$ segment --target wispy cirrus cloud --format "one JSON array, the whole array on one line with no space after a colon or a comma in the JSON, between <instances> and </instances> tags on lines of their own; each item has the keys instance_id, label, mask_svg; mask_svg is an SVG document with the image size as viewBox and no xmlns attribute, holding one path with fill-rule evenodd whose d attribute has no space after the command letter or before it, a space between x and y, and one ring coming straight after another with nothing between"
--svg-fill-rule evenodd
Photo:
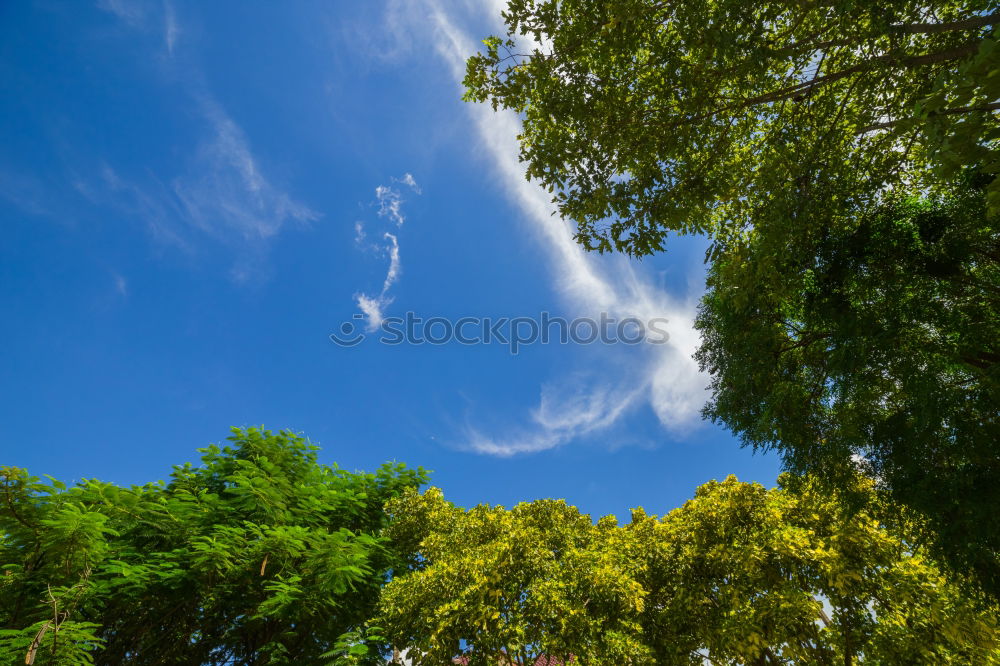
<instances>
[{"instance_id":1,"label":"wispy cirrus cloud","mask_svg":"<svg viewBox=\"0 0 1000 666\"><path fill-rule=\"evenodd\" d=\"M115 292L122 298L127 298L129 294L129 287L127 279L119 273L114 273L112 274Z\"/></svg>"},{"instance_id":2,"label":"wispy cirrus cloud","mask_svg":"<svg viewBox=\"0 0 1000 666\"><path fill-rule=\"evenodd\" d=\"M360 293L355 295L356 303L366 318L366 328L370 331L375 331L380 327L384 319L384 309L394 301L389 292L400 276L402 268L397 234L386 231L382 235L382 243L372 247L388 255L389 264L380 292L375 295ZM405 220L402 209L403 200L400 191L390 186L379 185L375 190L376 200L379 207L377 216L389 219L398 227L402 226ZM392 178L393 182L405 184L418 194L422 191L411 174L407 173L400 179ZM359 221L355 223L355 242L362 245L367 237L363 223Z\"/></svg>"},{"instance_id":3,"label":"wispy cirrus cloud","mask_svg":"<svg viewBox=\"0 0 1000 666\"><path fill-rule=\"evenodd\" d=\"M135 182L122 175L109 164L103 163L97 171L97 178L76 177L72 184L77 193L96 206L110 208L127 217L141 221L156 242L188 251L192 249L183 224L184 213L172 190L157 176L148 173L140 182Z\"/></svg>"},{"instance_id":4,"label":"wispy cirrus cloud","mask_svg":"<svg viewBox=\"0 0 1000 666\"><path fill-rule=\"evenodd\" d=\"M580 316L594 316L603 311L619 319L633 316L645 321L658 317L670 320L670 342L662 345L647 345L631 350L640 356L627 363L614 357L601 381L582 383L576 378L548 384L541 391L540 402L522 426L491 435L470 424L463 431L463 445L479 453L504 456L542 451L612 428L626 413L644 404L653 410L665 429L682 434L699 423L700 409L705 400L707 381L692 357L700 341L693 327L699 293L693 293L681 300L654 286L624 258L599 264L575 242L570 224L558 216L547 192L526 179L516 138L520 130L519 120L513 112L495 112L487 105L466 106L480 145L488 156L500 187L530 222L551 258L553 282L568 307ZM450 69L457 85L465 75L465 59L477 50L478 40L460 25L454 11L461 6L426 0L421 3L393 4L392 21L397 25L409 20L415 28L409 34L431 34L433 48ZM496 21L506 3L495 0L489 3L467 3L469 21L481 26L484 18ZM609 349L611 355L625 352Z\"/></svg>"},{"instance_id":5,"label":"wispy cirrus cloud","mask_svg":"<svg viewBox=\"0 0 1000 666\"><path fill-rule=\"evenodd\" d=\"M176 42L180 33L180 28L175 8L171 0L98 0L96 4L98 8L113 15L130 29L155 33L159 31L162 35L163 46L169 56L173 56Z\"/></svg>"},{"instance_id":6,"label":"wispy cirrus cloud","mask_svg":"<svg viewBox=\"0 0 1000 666\"><path fill-rule=\"evenodd\" d=\"M266 239L275 235L288 223L303 223L317 220L320 215L307 206L294 200L285 192L277 188L264 176L242 129L212 100L202 100L203 116L207 123L207 136L200 144L187 173L172 180L174 192L186 211L189 223L207 233L224 236L232 234L249 241Z\"/></svg>"},{"instance_id":7,"label":"wispy cirrus cloud","mask_svg":"<svg viewBox=\"0 0 1000 666\"><path fill-rule=\"evenodd\" d=\"M392 186L379 185L375 190L377 202L379 206L378 215L389 219L398 226L402 226L406 219L401 211L404 200L400 191ZM417 194L421 194L421 190L411 173L405 173L401 179L393 178L392 182L406 185Z\"/></svg>"},{"instance_id":8,"label":"wispy cirrus cloud","mask_svg":"<svg viewBox=\"0 0 1000 666\"><path fill-rule=\"evenodd\" d=\"M231 247L237 255L229 274L237 282L245 282L261 275L269 241L289 226L304 227L321 218L321 214L293 197L266 177L244 132L217 103L204 96L201 100L202 116L202 136L193 142L192 157L173 172L164 174L148 170L138 173L126 173L105 162L96 171L96 176L77 176L72 183L75 191L96 206L110 208L127 217L143 223L156 242L194 253L205 239Z\"/></svg>"},{"instance_id":9,"label":"wispy cirrus cloud","mask_svg":"<svg viewBox=\"0 0 1000 666\"><path fill-rule=\"evenodd\" d=\"M413 190L418 194L422 194L422 190L416 182L413 176L409 173L405 173L403 177L399 179L394 179L394 181L401 183L409 187Z\"/></svg>"},{"instance_id":10,"label":"wispy cirrus cloud","mask_svg":"<svg viewBox=\"0 0 1000 666\"><path fill-rule=\"evenodd\" d=\"M404 223L405 219L401 212L401 199L398 191L390 187L381 185L376 188L376 195L379 205L379 209L378 214L391 220L399 227Z\"/></svg>"},{"instance_id":11,"label":"wispy cirrus cloud","mask_svg":"<svg viewBox=\"0 0 1000 666\"><path fill-rule=\"evenodd\" d=\"M98 0L97 6L101 9L114 15L131 27L136 28L144 26L150 14L154 9L153 3L141 0Z\"/></svg>"},{"instance_id":12,"label":"wispy cirrus cloud","mask_svg":"<svg viewBox=\"0 0 1000 666\"><path fill-rule=\"evenodd\" d=\"M46 188L41 181L30 174L0 165L0 197L12 203L26 213L38 216L48 216L53 214L47 202Z\"/></svg>"},{"instance_id":13,"label":"wispy cirrus cloud","mask_svg":"<svg viewBox=\"0 0 1000 666\"><path fill-rule=\"evenodd\" d=\"M389 290L399 277L401 270L398 239L396 235L387 232L382 235L387 244L383 248L389 255L390 263L380 292L373 297L361 292L355 296L358 307L366 317L366 328L370 331L375 331L380 327L384 319L384 309L392 303L393 299L389 294Z\"/></svg>"},{"instance_id":14,"label":"wispy cirrus cloud","mask_svg":"<svg viewBox=\"0 0 1000 666\"><path fill-rule=\"evenodd\" d=\"M643 391L643 387L612 386L599 383L568 392L558 386L550 385L542 388L540 404L531 412L529 422L525 425L500 434L487 434L472 425L467 425L462 432L466 447L478 453L504 457L547 450L610 427L626 413L640 403Z\"/></svg>"},{"instance_id":15,"label":"wispy cirrus cloud","mask_svg":"<svg viewBox=\"0 0 1000 666\"><path fill-rule=\"evenodd\" d=\"M208 90L196 65L185 61L184 76L167 76L163 84L177 86L179 94L192 100L195 110L196 125L186 152L190 157L172 169L126 172L105 163L99 171L99 179L78 177L73 184L77 191L93 203L110 206L129 215L142 219L156 240L190 250L196 247L201 236L232 246L238 251L238 258L231 270L231 276L237 281L246 281L261 273L267 242L289 226L303 227L321 218L319 213L295 198L267 177L246 133ZM99 0L98 7L116 16L127 28L161 37L168 55L173 57L182 28L172 0ZM164 64L168 71L179 73L181 65L171 59Z\"/></svg>"},{"instance_id":16,"label":"wispy cirrus cloud","mask_svg":"<svg viewBox=\"0 0 1000 666\"><path fill-rule=\"evenodd\" d=\"M180 33L180 29L173 4L168 0L164 1L164 16L163 27L164 43L169 56L173 56L176 42Z\"/></svg>"}]
</instances>

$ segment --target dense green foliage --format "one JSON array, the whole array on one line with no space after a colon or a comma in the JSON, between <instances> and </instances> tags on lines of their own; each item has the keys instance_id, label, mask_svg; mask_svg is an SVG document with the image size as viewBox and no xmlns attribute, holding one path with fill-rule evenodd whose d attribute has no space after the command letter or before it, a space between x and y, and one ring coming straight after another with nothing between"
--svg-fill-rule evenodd
<instances>
[{"instance_id":1,"label":"dense green foliage","mask_svg":"<svg viewBox=\"0 0 1000 666\"><path fill-rule=\"evenodd\" d=\"M809 2L724 0L661 2L657 0L509 0L504 18L508 35L486 39L486 50L468 59L466 97L523 113L522 155L530 175L554 192L561 213L578 224L578 238L586 247L643 255L658 251L668 231L705 232L722 241L757 227L835 224L890 186L921 187L973 162L999 173L995 144L1000 134L992 112L1000 107L1000 54L992 27L999 17L995 0L924 2L910 0ZM993 205L1000 208L1000 181L989 186Z\"/></svg>"},{"instance_id":2,"label":"dense green foliage","mask_svg":"<svg viewBox=\"0 0 1000 666\"><path fill-rule=\"evenodd\" d=\"M628 552L613 543L618 535L604 524L599 527L563 501L545 500L519 505L509 512L501 507L480 506L466 511L448 504L439 490L432 489L421 495L410 492L388 506L395 519L391 531L399 546L413 551L412 574L394 577L384 592L379 624L396 644L407 646L414 664L446 664L458 653L468 658L470 666L502 664L509 655L519 664L533 664L541 654L567 660L571 654L583 663L627 664L641 661L646 651L632 639L638 630L636 618L642 596Z\"/></svg>"},{"instance_id":3,"label":"dense green foliage","mask_svg":"<svg viewBox=\"0 0 1000 666\"><path fill-rule=\"evenodd\" d=\"M204 448L201 466L176 466L169 482L128 488L87 480L71 488L6 467L0 476L0 623L0 664L329 664L333 666L383 665L393 646L405 648L413 665L449 664L458 655L470 666L534 664L539 657L583 665L660 664L1000 664L1000 631L997 608L969 598L935 567L906 524L886 528L877 518L880 499L872 482L856 475L844 480L861 508L846 509L839 495L804 476L785 475L775 490L730 479L706 484L684 506L659 519L636 509L626 526L607 516L596 523L561 500L540 500L507 509L482 505L466 511L451 505L436 488L418 494L425 473L387 464L375 474L353 474L317 463L316 448L294 433L234 429L231 446Z\"/></svg>"},{"instance_id":4,"label":"dense green foliage","mask_svg":"<svg viewBox=\"0 0 1000 666\"><path fill-rule=\"evenodd\" d=\"M995 608L984 611L968 603L910 543L884 530L868 511L846 513L837 498L798 477L785 476L782 487L772 490L730 479L701 486L692 500L661 519L634 510L631 523L620 528L611 516L595 523L562 501L541 500L512 508L480 506L467 511L451 506L438 491L408 492L388 506L395 519L390 530L400 544L412 547L411 572L393 577L383 596L380 623L393 641L408 646L414 664L443 664L461 652L471 665L532 664L541 655L582 664L853 664L1000 664L1000 645ZM870 483L856 480L855 493L871 495Z\"/></svg>"},{"instance_id":5,"label":"dense green foliage","mask_svg":"<svg viewBox=\"0 0 1000 666\"><path fill-rule=\"evenodd\" d=\"M522 113L521 155L529 175L552 190L561 213L578 224L578 240L587 248L642 256L661 249L668 232L704 232L711 238L709 289L700 316L702 367L712 373L713 399L705 413L730 427L750 445L781 450L790 469L815 473L833 486L863 463L895 501L923 516L926 536L957 572L968 572L1000 599L1000 423L1000 231L999 124L1000 64L998 2L837 1L830 3L726 0L680 1L509 0L505 14L507 36L487 38L485 50L468 60L465 97Z\"/></svg>"},{"instance_id":6,"label":"dense green foliage","mask_svg":"<svg viewBox=\"0 0 1000 666\"><path fill-rule=\"evenodd\" d=\"M787 253L772 254L766 227L718 259L712 267L698 325L704 335L699 360L712 374L714 398L705 413L724 422L753 446L779 448L793 469L823 471L823 477L835 482L860 459L893 498L928 517L931 539L958 571L971 571L995 594L1000 595L1000 375L1000 228L987 217L981 189L968 185L931 201L895 196L848 227L832 227L787 238Z\"/></svg>"},{"instance_id":7,"label":"dense green foliage","mask_svg":"<svg viewBox=\"0 0 1000 666\"><path fill-rule=\"evenodd\" d=\"M356 474L317 463L316 448L292 432L274 433L252 429L234 430L230 446L204 448L201 466L176 466L169 482L126 488L90 479L70 488L57 481L42 481L17 468L0 469L0 663L23 664L28 656L37 664L277 664L326 663L321 655L329 652L333 661L342 634L357 635L372 612L388 571L398 564L398 556L381 532L386 523L383 503L425 480L425 472L387 464L373 474Z\"/></svg>"}]
</instances>

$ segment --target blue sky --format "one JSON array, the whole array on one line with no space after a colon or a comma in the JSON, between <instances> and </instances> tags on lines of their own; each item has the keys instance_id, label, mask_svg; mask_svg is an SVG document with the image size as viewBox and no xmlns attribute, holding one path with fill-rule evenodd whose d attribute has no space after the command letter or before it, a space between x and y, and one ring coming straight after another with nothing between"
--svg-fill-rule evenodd
<instances>
[{"instance_id":1,"label":"blue sky","mask_svg":"<svg viewBox=\"0 0 1000 666\"><path fill-rule=\"evenodd\" d=\"M242 3L106 0L94 3L38 1L0 4L0 70L6 93L0 100L0 305L3 309L0 415L5 433L2 461L65 479L95 477L126 484L165 478L171 465L196 458L195 448L224 439L233 424L300 430L323 447L322 460L367 470L391 458L430 468L450 499L465 505L563 497L590 513L626 515L632 505L661 513L683 502L701 482L731 474L773 484L778 460L742 449L728 433L699 419L706 381L690 357L698 342L690 324L703 283L703 238L675 238L665 254L639 262L582 253L540 189L524 180L516 152L517 118L460 102L462 59L498 27L499 4L468 1ZM531 345L514 357L504 345L383 345L373 336L353 348L338 347L327 337L345 322L374 325L380 316L537 317L543 310L563 317L666 317L671 341L665 345Z\"/></svg>"}]
</instances>

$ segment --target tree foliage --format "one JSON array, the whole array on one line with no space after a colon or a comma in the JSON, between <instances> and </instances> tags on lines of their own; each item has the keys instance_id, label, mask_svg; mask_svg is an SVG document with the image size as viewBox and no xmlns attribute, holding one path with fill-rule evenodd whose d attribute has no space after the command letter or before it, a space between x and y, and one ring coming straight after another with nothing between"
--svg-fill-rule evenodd
<instances>
[{"instance_id":1,"label":"tree foliage","mask_svg":"<svg viewBox=\"0 0 1000 666\"><path fill-rule=\"evenodd\" d=\"M251 429L233 431L230 446L202 448L202 465L175 466L170 481L126 488L90 479L69 488L55 480L43 481L13 467L0 469L0 663L73 664L259 664L323 663L323 653L333 661L346 633L362 637L354 642L368 650L364 630L388 571L398 564L398 557L381 532L386 523L383 502L425 481L425 472L387 464L373 474L352 473L317 463L316 447L295 433Z\"/></svg>"},{"instance_id":2,"label":"tree foliage","mask_svg":"<svg viewBox=\"0 0 1000 666\"><path fill-rule=\"evenodd\" d=\"M778 447L791 469L815 472L834 485L862 460L896 501L923 514L928 536L957 572L970 571L1000 599L1000 522L994 509L1000 496L998 328L1000 173L998 155L1000 92L999 10L996 2L835 1L831 3L725 0L694 2L560 0L510 0L503 15L508 34L487 39L484 51L468 59L465 97L522 113L521 155L529 174L553 191L561 213L578 224L578 240L588 248L644 255L660 250L669 231L708 233L712 239L709 288L700 317L702 367L712 373L714 397L706 412L756 447Z\"/></svg>"},{"instance_id":3,"label":"tree foliage","mask_svg":"<svg viewBox=\"0 0 1000 666\"><path fill-rule=\"evenodd\" d=\"M643 660L644 647L635 641L637 610L641 608L643 592L634 577L635 564L613 543L620 535L606 522L596 525L562 500L543 500L519 505L511 510L483 505L466 511L447 503L438 489L431 489L423 494L408 492L387 507L395 519L390 531L401 549L413 549L412 573L394 577L384 592L378 622L395 644L408 646L408 656L418 664L446 664L460 654L470 666L491 666L504 663L533 664L544 654L566 664L572 656L581 663L627 664Z\"/></svg>"},{"instance_id":4,"label":"tree foliage","mask_svg":"<svg viewBox=\"0 0 1000 666\"><path fill-rule=\"evenodd\" d=\"M967 601L910 542L885 530L869 511L845 511L841 502L804 477L784 476L781 487L771 490L731 478L702 486L691 501L660 519L636 509L629 524L619 527L612 516L595 523L562 501L542 500L507 509L482 505L467 511L451 506L434 488L421 495L411 491L389 504L395 519L391 530L401 547L413 548L409 573L394 576L383 596L379 621L394 642L410 646L414 664L443 664L460 653L468 664L534 664L541 654L559 663L602 664L852 664L1000 664L1000 640L995 609L981 610ZM873 497L869 482L855 480L857 494Z\"/></svg>"},{"instance_id":5,"label":"tree foliage","mask_svg":"<svg viewBox=\"0 0 1000 666\"><path fill-rule=\"evenodd\" d=\"M1000 449L1000 231L986 211L982 189L973 183L928 200L895 195L851 225L788 237L785 252L775 253L766 228L717 259L710 270L707 293L697 323L704 336L699 361L712 375L713 398L705 414L727 425L754 447L779 449L792 469L818 471L834 485L860 462L896 500L928 518L929 536L957 572L971 571L993 593L1000 597Z\"/></svg>"},{"instance_id":6,"label":"tree foliage","mask_svg":"<svg viewBox=\"0 0 1000 666\"><path fill-rule=\"evenodd\" d=\"M835 224L878 197L886 186L924 188L974 162L990 173L1000 173L995 145L1000 133L993 112L1000 107L1000 54L993 29L999 17L995 0L924 3L913 0L809 2L722 0L694 2L563 0L510 0L503 15L508 35L486 39L484 51L468 59L465 97L522 113L521 155L529 174L554 192L560 212L578 225L578 240L589 248L645 255L661 249L668 231L708 232L723 243L756 227ZM1000 208L1000 180L990 184L991 207Z\"/></svg>"},{"instance_id":7,"label":"tree foliage","mask_svg":"<svg viewBox=\"0 0 1000 666\"><path fill-rule=\"evenodd\" d=\"M644 632L660 664L701 664L704 655L714 664L987 664L1000 662L995 608L983 613L967 601L956 586L951 585L911 541L885 529L869 510L846 510L842 500L806 477L783 475L778 489L766 490L758 484L739 483L734 478L702 485L692 500L658 521L639 512L625 529L633 533L646 565L643 586L650 591L643 619ZM855 479L853 491L874 501L869 482Z\"/></svg>"}]
</instances>

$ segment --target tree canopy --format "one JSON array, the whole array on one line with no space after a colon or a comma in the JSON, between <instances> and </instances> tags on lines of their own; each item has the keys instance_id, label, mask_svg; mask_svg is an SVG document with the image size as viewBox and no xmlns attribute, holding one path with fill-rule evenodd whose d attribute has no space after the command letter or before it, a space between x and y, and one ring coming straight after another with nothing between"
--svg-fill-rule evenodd
<instances>
[{"instance_id":1,"label":"tree canopy","mask_svg":"<svg viewBox=\"0 0 1000 666\"><path fill-rule=\"evenodd\" d=\"M1000 134L993 112L1000 107L1000 57L993 28L1000 18L995 1L921 3L914 0L816 3L720 0L693 2L562 0L510 0L503 14L507 35L485 39L485 50L467 60L466 98L517 111L524 117L520 151L529 175L552 190L561 213L578 224L578 241L600 251L617 250L640 256L660 250L669 231L706 232L723 244L759 226L833 225L878 197L885 187L922 189L974 162L993 174L1000 172L995 144ZM990 206L1000 207L1000 181L989 185Z\"/></svg>"},{"instance_id":2,"label":"tree canopy","mask_svg":"<svg viewBox=\"0 0 1000 666\"><path fill-rule=\"evenodd\" d=\"M816 471L833 484L860 464L895 500L927 517L928 537L958 572L971 572L994 594L1000 596L1000 449L1000 229L987 214L981 184L973 182L932 199L894 195L850 225L790 239L786 252L773 254L767 228L713 262L697 326L704 336L698 359L712 375L713 398L706 409L707 416L724 423L752 446L779 449L792 469Z\"/></svg>"},{"instance_id":3,"label":"tree canopy","mask_svg":"<svg viewBox=\"0 0 1000 666\"><path fill-rule=\"evenodd\" d=\"M71 488L56 480L43 481L18 468L0 468L0 664L276 664L325 663L323 655L336 652L341 635L360 630L371 615L388 572L398 564L398 556L381 532L386 523L383 502L425 481L425 472L389 463L373 474L352 473L317 462L316 447L297 434L253 429L234 429L230 446L203 448L201 466L175 466L168 482L129 487L88 479Z\"/></svg>"},{"instance_id":4,"label":"tree canopy","mask_svg":"<svg viewBox=\"0 0 1000 666\"><path fill-rule=\"evenodd\" d=\"M999 498L1000 337L999 124L1000 94L999 10L997 2L749 2L730 0L691 2L560 0L510 0L503 15L507 35L485 39L485 50L467 60L466 98L522 114L521 154L529 175L550 189L562 215L577 223L577 238L586 248L641 256L662 250L668 232L705 233L711 238L709 288L697 323L704 340L697 358L711 374L713 395L705 414L728 426L750 446L780 449L790 469L815 473L834 485L862 464L898 504L922 514L927 537L958 573L971 572L1000 599L1000 526L994 508Z\"/></svg>"},{"instance_id":5,"label":"tree canopy","mask_svg":"<svg viewBox=\"0 0 1000 666\"><path fill-rule=\"evenodd\" d=\"M951 585L902 530L888 531L870 510L847 510L840 497L808 478L785 474L775 490L730 479L701 486L691 501L659 520L637 512L626 530L636 533L637 548L646 564L642 586L649 591L642 622L646 639L661 664L700 664L701 655L718 664L936 664L995 663L1000 659L995 608L984 612L968 601L956 585ZM869 481L855 478L850 490L876 502Z\"/></svg>"},{"instance_id":6,"label":"tree canopy","mask_svg":"<svg viewBox=\"0 0 1000 666\"><path fill-rule=\"evenodd\" d=\"M635 509L630 523L620 527L612 516L595 522L562 501L540 500L509 509L482 505L466 511L450 505L436 488L420 495L410 490L388 505L394 519L390 529L400 546L413 551L409 572L396 575L384 591L378 622L392 641L407 646L414 664L442 664L461 654L465 664L535 664L541 656L551 663L611 664L852 664L979 664L1000 663L1000 642L995 608L983 609L968 602L908 540L886 530L869 511L847 512L839 500L806 478L785 475L781 487L771 490L731 478L701 486L692 500L660 519ZM871 482L855 479L857 493L871 495Z\"/></svg>"},{"instance_id":7,"label":"tree canopy","mask_svg":"<svg viewBox=\"0 0 1000 666\"><path fill-rule=\"evenodd\" d=\"M401 647L412 664L522 665L720 664L1000 664L1000 615L993 603L970 597L936 567L910 524L879 522L880 497L869 478L851 476L843 492L863 500L851 510L840 495L807 476L785 474L773 490L731 478L702 485L688 503L660 518L636 509L625 526L609 515L596 522L562 500L538 500L511 508L483 505L467 510L454 506L435 488L417 492L427 474L392 463L373 474L353 473L317 463L316 448L298 434L234 429L231 446L203 448L202 464L175 467L169 481L125 488L87 479L72 487L9 467L0 472L0 661L11 664L329 664L333 666L376 666Z\"/></svg>"},{"instance_id":8,"label":"tree canopy","mask_svg":"<svg viewBox=\"0 0 1000 666\"><path fill-rule=\"evenodd\" d=\"M628 551L613 543L621 536L606 521L597 526L562 500L543 500L518 505L512 510L484 505L465 511L446 502L437 488L420 495L411 491L388 505L395 522L390 531L400 548L412 551L411 573L395 576L384 591L378 623L394 643L408 647L408 656L416 664L445 664L462 655L470 666L491 666L512 660L518 664L533 664L543 656L566 664L572 656L576 662L609 664L644 663L646 650L635 638L638 633L637 614L642 605L643 592L635 578L636 563L628 559Z\"/></svg>"}]
</instances>

